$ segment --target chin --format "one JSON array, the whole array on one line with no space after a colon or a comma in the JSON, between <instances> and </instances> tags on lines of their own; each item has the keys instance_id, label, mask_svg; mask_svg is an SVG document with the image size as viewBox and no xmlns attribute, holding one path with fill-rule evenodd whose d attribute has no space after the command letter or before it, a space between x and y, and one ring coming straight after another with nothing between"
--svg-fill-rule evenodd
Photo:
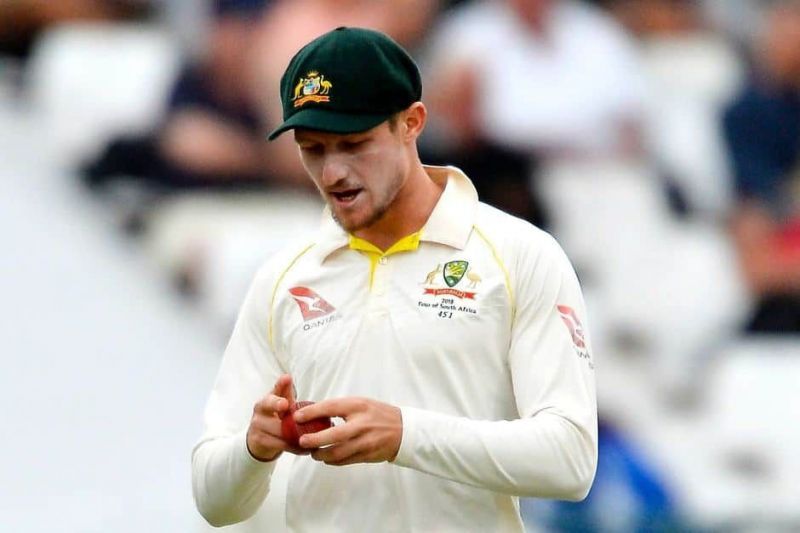
<instances>
[{"instance_id":1,"label":"chin","mask_svg":"<svg viewBox=\"0 0 800 533\"><path fill-rule=\"evenodd\" d=\"M352 233L364 227L366 225L362 221L355 217L349 216L342 217L339 213L334 213L334 219L346 232Z\"/></svg>"},{"instance_id":2,"label":"chin","mask_svg":"<svg viewBox=\"0 0 800 533\"><path fill-rule=\"evenodd\" d=\"M344 213L333 211L334 217L336 221L343 229L351 234L355 232L372 226L380 220L385 215L386 209L363 209L363 205L362 209L357 211Z\"/></svg>"},{"instance_id":3,"label":"chin","mask_svg":"<svg viewBox=\"0 0 800 533\"><path fill-rule=\"evenodd\" d=\"M349 233L353 234L357 231L368 228L375 224L380 217L367 217L361 216L359 217L350 217L343 220L341 219L337 219L339 225Z\"/></svg>"},{"instance_id":4,"label":"chin","mask_svg":"<svg viewBox=\"0 0 800 533\"><path fill-rule=\"evenodd\" d=\"M340 220L338 222L341 227L347 232L352 234L353 233L358 230L362 228L360 227L362 226L353 224L345 223Z\"/></svg>"}]
</instances>

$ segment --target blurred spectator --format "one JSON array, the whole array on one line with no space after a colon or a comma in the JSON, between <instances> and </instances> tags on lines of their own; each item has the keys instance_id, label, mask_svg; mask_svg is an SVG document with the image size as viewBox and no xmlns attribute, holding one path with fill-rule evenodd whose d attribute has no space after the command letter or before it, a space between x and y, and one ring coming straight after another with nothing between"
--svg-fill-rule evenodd
<instances>
[{"instance_id":1,"label":"blurred spectator","mask_svg":"<svg viewBox=\"0 0 800 533\"><path fill-rule=\"evenodd\" d=\"M63 0L51 1L29 0L0 1L0 54L8 54L24 58L28 56L33 45L42 32L53 25L69 21L123 20L141 17L148 13L150 1L146 0Z\"/></svg>"},{"instance_id":2,"label":"blurred spectator","mask_svg":"<svg viewBox=\"0 0 800 533\"><path fill-rule=\"evenodd\" d=\"M280 78L293 54L305 43L322 34L339 26L356 26L376 29L388 34L411 51L425 34L432 19L439 9L440 0L280 0L269 10L258 30L253 61L256 68L254 89L269 125L277 125L283 121L279 95ZM276 174L291 182L305 184L310 183L297 155L297 149L291 136L283 136L267 145L270 169Z\"/></svg>"},{"instance_id":3,"label":"blurred spectator","mask_svg":"<svg viewBox=\"0 0 800 533\"><path fill-rule=\"evenodd\" d=\"M596 8L570 0L501 0L469 2L448 13L433 35L426 72L427 100L432 111L430 146L470 171L482 196L492 204L542 225L541 213L529 184L532 157L543 163L561 160L599 159L640 153L639 129L642 109L642 83L633 45L615 22ZM512 171L496 179L491 165L502 166ZM481 166L481 159L491 164Z\"/></svg>"},{"instance_id":4,"label":"blurred spectator","mask_svg":"<svg viewBox=\"0 0 800 533\"><path fill-rule=\"evenodd\" d=\"M724 35L708 23L708 14L697 0L607 0L605 4L627 29L638 38L648 90L647 123L646 133L648 152L669 186L674 207L684 214L700 215L715 220L722 219L730 205L731 196L728 181L728 169L723 140L718 127L718 115L740 86L743 68L734 48Z\"/></svg>"},{"instance_id":5,"label":"blurred spectator","mask_svg":"<svg viewBox=\"0 0 800 533\"><path fill-rule=\"evenodd\" d=\"M644 29L640 24L645 24L650 30L661 31L669 27L684 26L687 20L683 16L689 11L700 12L703 19L709 22L712 27L721 32L736 45L747 42L752 38L760 20L764 6L773 0L610 0L584 0L612 10L629 22L638 22L640 29ZM627 12L632 8L641 14L643 9L637 5L654 7L648 21L630 20L630 15L639 19L640 15ZM621 10L617 11L619 4L626 4Z\"/></svg>"},{"instance_id":6,"label":"blurred spectator","mask_svg":"<svg viewBox=\"0 0 800 533\"><path fill-rule=\"evenodd\" d=\"M756 34L761 23L764 9L772 0L698 0L702 5L705 12L714 25L732 39L737 46L748 44Z\"/></svg>"},{"instance_id":7,"label":"blurred spectator","mask_svg":"<svg viewBox=\"0 0 800 533\"><path fill-rule=\"evenodd\" d=\"M665 35L686 33L699 29L701 25L701 6L694 0L606 0L605 2L620 21L637 36Z\"/></svg>"},{"instance_id":8,"label":"blurred spectator","mask_svg":"<svg viewBox=\"0 0 800 533\"><path fill-rule=\"evenodd\" d=\"M798 169L800 165L800 1L783 1L771 8L756 42L754 71L749 82L724 114L723 126L733 166L738 204L732 215L731 227L745 278L759 302L756 311L747 327L748 332L800 332L800 197Z\"/></svg>"},{"instance_id":9,"label":"blurred spectator","mask_svg":"<svg viewBox=\"0 0 800 533\"><path fill-rule=\"evenodd\" d=\"M639 147L635 134L640 117L643 88L634 47L625 34L611 19L595 8L570 0L502 0L472 2L459 7L449 14L434 34L429 67L429 100L434 108L432 116L444 116L448 142L468 146L479 138L527 152L535 152L545 157L587 157L625 154Z\"/></svg>"},{"instance_id":10,"label":"blurred spectator","mask_svg":"<svg viewBox=\"0 0 800 533\"><path fill-rule=\"evenodd\" d=\"M166 188L229 187L233 185L264 184L268 179L263 151L264 129L251 96L247 74L249 51L256 23L266 0L217 0L214 5L215 19L210 32L207 52L200 63L187 65L174 86L165 119L155 135L135 139L126 138L113 141L101 158L87 169L87 179L93 186L119 176L135 176Z\"/></svg>"}]
</instances>

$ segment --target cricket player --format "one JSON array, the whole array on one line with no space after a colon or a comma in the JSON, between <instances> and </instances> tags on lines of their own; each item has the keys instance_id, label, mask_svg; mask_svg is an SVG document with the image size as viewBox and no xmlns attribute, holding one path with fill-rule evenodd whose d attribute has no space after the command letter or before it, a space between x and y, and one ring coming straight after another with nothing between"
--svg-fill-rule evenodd
<instances>
[{"instance_id":1,"label":"cricket player","mask_svg":"<svg viewBox=\"0 0 800 533\"><path fill-rule=\"evenodd\" d=\"M254 515L268 493L275 460L284 452L298 454L289 476L286 504L286 524L291 531L523 531L518 502L520 496L581 500L593 482L597 458L597 422L592 349L580 287L568 259L552 237L528 223L479 202L471 180L456 168L424 166L415 145L427 122L418 68L408 54L385 34L358 28L338 28L310 42L293 57L280 82L284 121L269 138L292 129L304 167L328 204L317 237L276 255L255 276L227 348L206 409L204 432L192 454L194 495L199 512L214 526L236 523ZM299 423L320 417L335 417L335 427L301 437L298 449L281 437L281 418L295 399L316 401L294 414Z\"/></svg>"}]
</instances>

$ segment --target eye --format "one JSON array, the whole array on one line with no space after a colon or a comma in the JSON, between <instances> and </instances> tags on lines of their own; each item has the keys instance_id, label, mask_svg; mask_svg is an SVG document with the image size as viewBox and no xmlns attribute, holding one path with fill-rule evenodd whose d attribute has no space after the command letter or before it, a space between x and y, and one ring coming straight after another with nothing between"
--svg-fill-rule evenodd
<instances>
[{"instance_id":1,"label":"eye","mask_svg":"<svg viewBox=\"0 0 800 533\"><path fill-rule=\"evenodd\" d=\"M342 146L343 150L350 152L354 151L365 146L367 141L362 139L362 140L343 141Z\"/></svg>"},{"instance_id":2,"label":"eye","mask_svg":"<svg viewBox=\"0 0 800 533\"><path fill-rule=\"evenodd\" d=\"M318 144L300 144L299 147L302 152L306 154L313 155L319 155L322 151L322 146Z\"/></svg>"}]
</instances>

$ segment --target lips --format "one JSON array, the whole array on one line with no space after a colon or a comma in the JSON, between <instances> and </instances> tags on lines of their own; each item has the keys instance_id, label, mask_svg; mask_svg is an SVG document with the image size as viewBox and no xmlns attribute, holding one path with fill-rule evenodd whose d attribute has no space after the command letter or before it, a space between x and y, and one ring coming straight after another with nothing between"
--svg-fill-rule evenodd
<instances>
[{"instance_id":1,"label":"lips","mask_svg":"<svg viewBox=\"0 0 800 533\"><path fill-rule=\"evenodd\" d=\"M358 188L348 189L340 191L332 192L330 194L336 201L338 203L342 205L346 205L354 202L361 192L363 190Z\"/></svg>"}]
</instances>

